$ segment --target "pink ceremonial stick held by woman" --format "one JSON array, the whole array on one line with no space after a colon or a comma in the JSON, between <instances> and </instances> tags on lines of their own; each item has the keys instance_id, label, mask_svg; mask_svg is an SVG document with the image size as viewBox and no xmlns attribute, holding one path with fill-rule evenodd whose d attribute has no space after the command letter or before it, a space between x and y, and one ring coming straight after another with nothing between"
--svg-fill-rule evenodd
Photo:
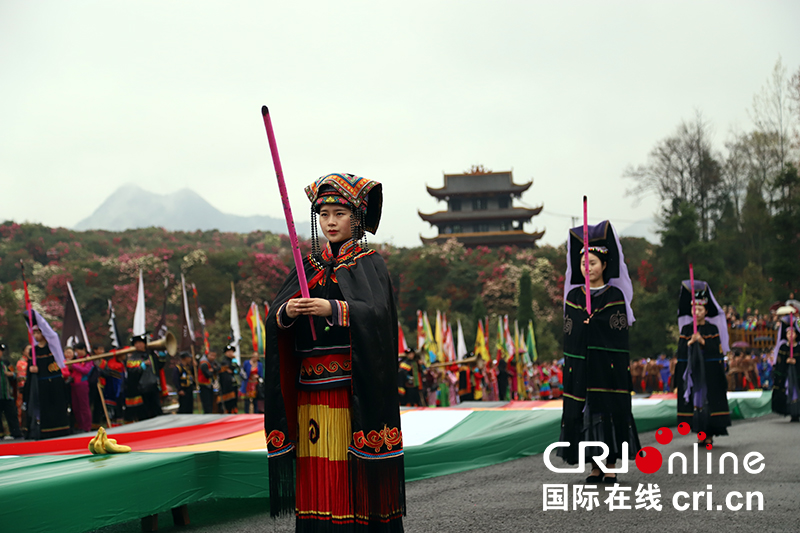
<instances>
[{"instance_id":1,"label":"pink ceremonial stick held by woman","mask_svg":"<svg viewBox=\"0 0 800 533\"><path fill-rule=\"evenodd\" d=\"M591 316L592 312L591 305L590 278L589 273L589 256L588 219L588 209L587 205L588 203L587 196L584 195L583 200L583 233L584 255L584 274L585 282L586 304L586 308L587 314Z\"/></svg>"},{"instance_id":2,"label":"pink ceremonial stick held by woman","mask_svg":"<svg viewBox=\"0 0 800 533\"><path fill-rule=\"evenodd\" d=\"M271 120L267 106L262 106L262 114L275 170L290 239L293 256L298 278L301 294L303 298L310 298L307 280L299 247L299 243L292 214L275 137ZM313 317L309 315L309 319L313 340L317 339L313 322Z\"/></svg>"},{"instance_id":3,"label":"pink ceremonial stick held by woman","mask_svg":"<svg viewBox=\"0 0 800 533\"><path fill-rule=\"evenodd\" d=\"M689 266L690 274L690 287L692 299L692 306L693 328L693 333L696 335L698 331L697 318L695 311L696 301L695 295L694 280L693 265L691 262Z\"/></svg>"}]
</instances>

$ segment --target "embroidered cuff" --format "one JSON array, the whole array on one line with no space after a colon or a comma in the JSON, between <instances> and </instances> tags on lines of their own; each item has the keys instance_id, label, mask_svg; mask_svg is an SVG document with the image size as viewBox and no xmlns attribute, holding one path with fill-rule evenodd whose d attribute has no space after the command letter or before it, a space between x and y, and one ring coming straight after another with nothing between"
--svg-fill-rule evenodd
<instances>
[{"instance_id":1,"label":"embroidered cuff","mask_svg":"<svg viewBox=\"0 0 800 533\"><path fill-rule=\"evenodd\" d=\"M276 320L277 324L280 329L287 329L292 326L297 317L293 319L289 317L286 311L286 307L288 302L285 302L279 309L276 315Z\"/></svg>"},{"instance_id":2,"label":"embroidered cuff","mask_svg":"<svg viewBox=\"0 0 800 533\"><path fill-rule=\"evenodd\" d=\"M343 327L349 327L350 318L348 302L337 300L329 300L332 311L332 315L326 318L327 323L332 326L335 325Z\"/></svg>"}]
</instances>

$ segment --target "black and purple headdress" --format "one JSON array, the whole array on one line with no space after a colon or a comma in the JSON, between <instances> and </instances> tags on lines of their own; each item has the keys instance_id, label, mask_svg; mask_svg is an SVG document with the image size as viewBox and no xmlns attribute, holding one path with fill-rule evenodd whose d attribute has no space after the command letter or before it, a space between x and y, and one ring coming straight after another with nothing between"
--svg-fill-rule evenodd
<instances>
[{"instance_id":1,"label":"black and purple headdress","mask_svg":"<svg viewBox=\"0 0 800 533\"><path fill-rule=\"evenodd\" d=\"M729 346L729 338L726 317L722 308L718 303L713 294L708 283L700 280L694 280L694 290L695 302L704 306L707 312L706 316L706 320L710 323L716 326L719 332L722 350L726 354L730 351ZM692 286L690 280L684 280L681 284L679 299L678 318L679 332L685 326L693 322L692 307Z\"/></svg>"},{"instance_id":2,"label":"black and purple headdress","mask_svg":"<svg viewBox=\"0 0 800 533\"><path fill-rule=\"evenodd\" d=\"M778 324L779 324L777 336L777 340L772 353L772 362L776 361L777 355L779 350L782 345L787 344L787 330L790 323L792 315L788 314L780 317ZM794 324L793 324L795 332L797 338L800 339L800 314L796 313L794 319ZM786 301L787 305L789 305L789 301Z\"/></svg>"},{"instance_id":3,"label":"black and purple headdress","mask_svg":"<svg viewBox=\"0 0 800 533\"><path fill-rule=\"evenodd\" d=\"M605 283L620 289L624 296L628 323L629 327L636 321L631 308L633 293L632 284L617 233L609 221L604 221L596 225L588 225L588 236L589 252L594 254L607 263L603 274ZM569 230L569 237L567 243L567 267L564 286L564 302L566 302L568 293L573 289L585 285L585 280L581 260L583 253L583 225Z\"/></svg>"}]
</instances>

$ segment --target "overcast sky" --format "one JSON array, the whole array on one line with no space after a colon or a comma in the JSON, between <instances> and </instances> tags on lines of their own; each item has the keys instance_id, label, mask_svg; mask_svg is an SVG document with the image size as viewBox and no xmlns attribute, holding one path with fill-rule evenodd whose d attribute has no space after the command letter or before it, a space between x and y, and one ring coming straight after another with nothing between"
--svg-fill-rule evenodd
<instances>
[{"instance_id":1,"label":"overcast sky","mask_svg":"<svg viewBox=\"0 0 800 533\"><path fill-rule=\"evenodd\" d=\"M644 163L651 147L699 109L712 124L720 146L731 128L750 129L747 111L780 55L791 73L800 66L800 1L668 2L401 1L219 2L187 1L85 2L0 0L0 218L70 227L95 210L118 186L131 181L150 191L168 193L188 186L225 213L283 215L259 107L269 105L296 219L308 220L308 203L301 189L321 174L349 171L384 183L384 213L377 239L405 246L420 245L419 236L437 233L416 214L447 208L426 194L425 185L441 187L443 173L458 173L477 163L496 171L513 169L516 182L535 181L522 200L545 209L525 230L546 230L544 243L563 243L572 215L580 215L582 194L588 194L591 222L609 218L620 229L652 215L658 206L653 198L636 205L622 194L631 184L622 177L626 165Z\"/></svg>"}]
</instances>

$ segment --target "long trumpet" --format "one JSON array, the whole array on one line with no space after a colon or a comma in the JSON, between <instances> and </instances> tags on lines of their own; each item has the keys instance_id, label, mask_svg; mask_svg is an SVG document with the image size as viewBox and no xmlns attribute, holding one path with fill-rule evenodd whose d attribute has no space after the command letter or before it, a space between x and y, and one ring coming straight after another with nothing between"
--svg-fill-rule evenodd
<instances>
[{"instance_id":1,"label":"long trumpet","mask_svg":"<svg viewBox=\"0 0 800 533\"><path fill-rule=\"evenodd\" d=\"M176 355L178 346L176 338L171 332L167 332L165 337L146 344L146 349L151 350L160 350L165 349L170 356ZM100 354L89 356L84 358L65 361L65 365L80 363L102 359L130 353L136 351L136 347L127 347L114 350Z\"/></svg>"}]
</instances>

